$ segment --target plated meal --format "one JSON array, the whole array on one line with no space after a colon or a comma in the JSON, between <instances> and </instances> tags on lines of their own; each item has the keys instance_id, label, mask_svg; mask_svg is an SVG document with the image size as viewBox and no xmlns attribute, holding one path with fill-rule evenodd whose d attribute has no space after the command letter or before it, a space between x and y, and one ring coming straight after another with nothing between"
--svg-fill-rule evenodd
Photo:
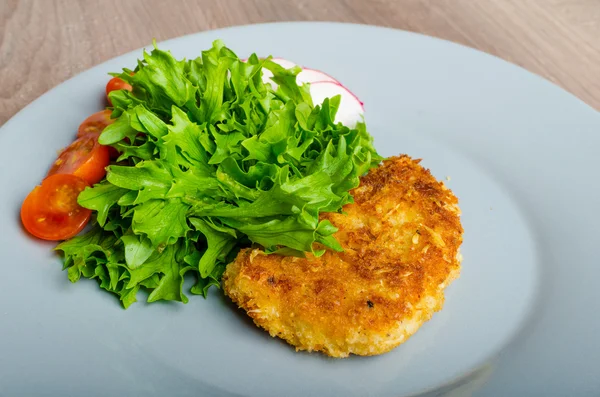
<instances>
[{"instance_id":1,"label":"plated meal","mask_svg":"<svg viewBox=\"0 0 600 397\"><path fill-rule=\"evenodd\" d=\"M139 289L148 291L148 303L162 300L188 303L183 277L193 275L196 281L188 293L206 296L210 287L219 287L261 327L301 350L318 351L334 357L383 354L404 342L444 304L444 290L460 273L462 230L457 197L415 159L403 154L385 159L377 153L363 118L363 103L334 77L280 58L240 58L219 40L195 60L176 60L170 53L156 48L144 55L135 68L116 73L105 88L110 106L82 122L74 142L60 153L44 180L23 201L20 218L27 232L41 239L57 241L70 282L83 278L96 279L101 288L116 295L126 309L137 300Z\"/></svg>"}]
</instances>

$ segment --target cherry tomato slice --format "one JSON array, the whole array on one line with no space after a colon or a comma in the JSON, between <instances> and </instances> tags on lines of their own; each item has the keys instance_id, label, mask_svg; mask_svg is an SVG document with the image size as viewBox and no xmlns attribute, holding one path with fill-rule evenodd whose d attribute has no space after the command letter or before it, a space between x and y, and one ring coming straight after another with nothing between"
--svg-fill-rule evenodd
<instances>
[{"instance_id":1,"label":"cherry tomato slice","mask_svg":"<svg viewBox=\"0 0 600 397\"><path fill-rule=\"evenodd\" d=\"M78 138L90 133L98 135L110 124L114 123L115 119L111 119L111 110L106 109L106 110L101 111L93 114L84 120L82 124L79 126L77 136Z\"/></svg>"},{"instance_id":2,"label":"cherry tomato slice","mask_svg":"<svg viewBox=\"0 0 600 397\"><path fill-rule=\"evenodd\" d=\"M78 138L82 137L88 134L94 134L97 140L103 130L109 125L115 122L116 119L111 119L111 115L112 111L108 109L101 111L93 114L86 119L84 121L79 127L77 135ZM110 159L116 159L119 157L119 153L114 147L110 146L108 147Z\"/></svg>"},{"instance_id":3,"label":"cherry tomato slice","mask_svg":"<svg viewBox=\"0 0 600 397\"><path fill-rule=\"evenodd\" d=\"M71 174L80 177L90 184L94 184L100 181L106 174L106 167L110 162L109 146L100 145L97 141L97 137L93 134L88 134L76 140L69 146L63 150L49 171L47 176L58 174Z\"/></svg>"},{"instance_id":4,"label":"cherry tomato slice","mask_svg":"<svg viewBox=\"0 0 600 397\"><path fill-rule=\"evenodd\" d=\"M21 218L23 225L28 232L34 236L42 239L55 241L68 239L79 233L89 221L92 211L82 207L77 202L77 198L80 192L89 185L86 181L74 175L62 174L55 174L45 179L40 186L36 186L29 194L24 201L21 208Z\"/></svg>"},{"instance_id":5,"label":"cherry tomato slice","mask_svg":"<svg viewBox=\"0 0 600 397\"><path fill-rule=\"evenodd\" d=\"M110 98L108 98L109 93L113 91L124 89L125 90L132 91L132 86L123 80L117 77L114 77L107 83L106 88L106 93L109 103L111 103Z\"/></svg>"}]
</instances>

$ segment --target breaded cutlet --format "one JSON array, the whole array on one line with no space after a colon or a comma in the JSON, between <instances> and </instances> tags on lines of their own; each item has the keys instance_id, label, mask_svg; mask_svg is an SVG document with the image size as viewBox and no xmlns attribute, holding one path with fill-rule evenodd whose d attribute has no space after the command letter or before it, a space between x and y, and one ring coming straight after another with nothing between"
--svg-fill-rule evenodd
<instances>
[{"instance_id":1,"label":"breaded cutlet","mask_svg":"<svg viewBox=\"0 0 600 397\"><path fill-rule=\"evenodd\" d=\"M325 213L321 219L328 219L339 229L335 235L345 252L327 251L323 256L302 258L267 255L260 249L249 248L241 251L224 273L223 282L225 293L251 316L258 326L285 340L298 350L319 351L334 357L346 357L350 354L373 355L385 353L404 342L438 311L443 307L444 289L460 274L460 251L463 232L457 198L443 183L438 181L416 160L405 155L389 159L362 178L360 185L352 191L355 203L344 206L343 213Z\"/></svg>"}]
</instances>

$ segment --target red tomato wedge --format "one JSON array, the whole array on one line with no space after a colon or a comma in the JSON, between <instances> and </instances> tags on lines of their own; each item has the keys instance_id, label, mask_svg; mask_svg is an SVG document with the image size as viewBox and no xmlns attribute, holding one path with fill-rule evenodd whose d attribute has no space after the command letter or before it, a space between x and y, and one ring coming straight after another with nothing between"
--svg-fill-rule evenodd
<instances>
[{"instance_id":1,"label":"red tomato wedge","mask_svg":"<svg viewBox=\"0 0 600 397\"><path fill-rule=\"evenodd\" d=\"M90 133L98 135L110 124L114 123L115 119L111 119L111 110L106 109L106 110L101 111L93 114L84 120L82 124L79 126L77 136L78 138Z\"/></svg>"},{"instance_id":2,"label":"red tomato wedge","mask_svg":"<svg viewBox=\"0 0 600 397\"><path fill-rule=\"evenodd\" d=\"M108 166L110 159L109 147L99 144L97 140L97 136L93 134L88 134L79 138L66 148L61 153L49 171L47 176L51 176L55 174L71 174L81 178L91 185L100 181L106 174L106 167Z\"/></svg>"},{"instance_id":3,"label":"red tomato wedge","mask_svg":"<svg viewBox=\"0 0 600 397\"><path fill-rule=\"evenodd\" d=\"M97 139L103 130L109 125L115 122L116 119L111 119L111 115L112 111L107 109L93 114L83 121L83 123L79 126L77 136L79 138L89 134L93 134ZM119 157L119 152L113 147L109 145L109 155L110 159L115 159Z\"/></svg>"},{"instance_id":4,"label":"red tomato wedge","mask_svg":"<svg viewBox=\"0 0 600 397\"><path fill-rule=\"evenodd\" d=\"M132 91L132 86L123 80L117 77L114 77L107 83L106 88L106 93L109 103L111 103L110 98L108 98L109 93L113 91L124 89L125 90Z\"/></svg>"},{"instance_id":5,"label":"red tomato wedge","mask_svg":"<svg viewBox=\"0 0 600 397\"><path fill-rule=\"evenodd\" d=\"M79 233L89 221L92 211L82 207L77 203L77 198L80 192L89 185L86 181L74 175L62 174L55 174L45 179L40 186L36 186L29 194L24 201L21 208L21 218L23 225L28 232L34 236L46 240L64 240L72 237Z\"/></svg>"}]
</instances>

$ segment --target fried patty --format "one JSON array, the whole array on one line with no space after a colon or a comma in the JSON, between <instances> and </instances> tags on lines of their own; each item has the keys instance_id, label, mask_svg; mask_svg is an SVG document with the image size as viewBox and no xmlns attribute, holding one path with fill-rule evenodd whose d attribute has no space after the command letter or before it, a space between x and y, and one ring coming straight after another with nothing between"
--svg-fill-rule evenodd
<instances>
[{"instance_id":1,"label":"fried patty","mask_svg":"<svg viewBox=\"0 0 600 397\"><path fill-rule=\"evenodd\" d=\"M361 179L360 186L352 191L355 203L343 207L345 214L333 213L323 214L322 219L328 219L339 229L335 236L344 248L342 253L328 251L323 256L302 258L267 255L260 249L244 249L228 267L223 276L224 292L251 316L257 325L295 346L297 350L320 351L333 357L346 357L350 354L373 355L387 352L405 341L444 304L444 289L460 272L460 248L463 233L457 199L450 190L437 180L416 160L404 155L389 159Z\"/></svg>"}]
</instances>

